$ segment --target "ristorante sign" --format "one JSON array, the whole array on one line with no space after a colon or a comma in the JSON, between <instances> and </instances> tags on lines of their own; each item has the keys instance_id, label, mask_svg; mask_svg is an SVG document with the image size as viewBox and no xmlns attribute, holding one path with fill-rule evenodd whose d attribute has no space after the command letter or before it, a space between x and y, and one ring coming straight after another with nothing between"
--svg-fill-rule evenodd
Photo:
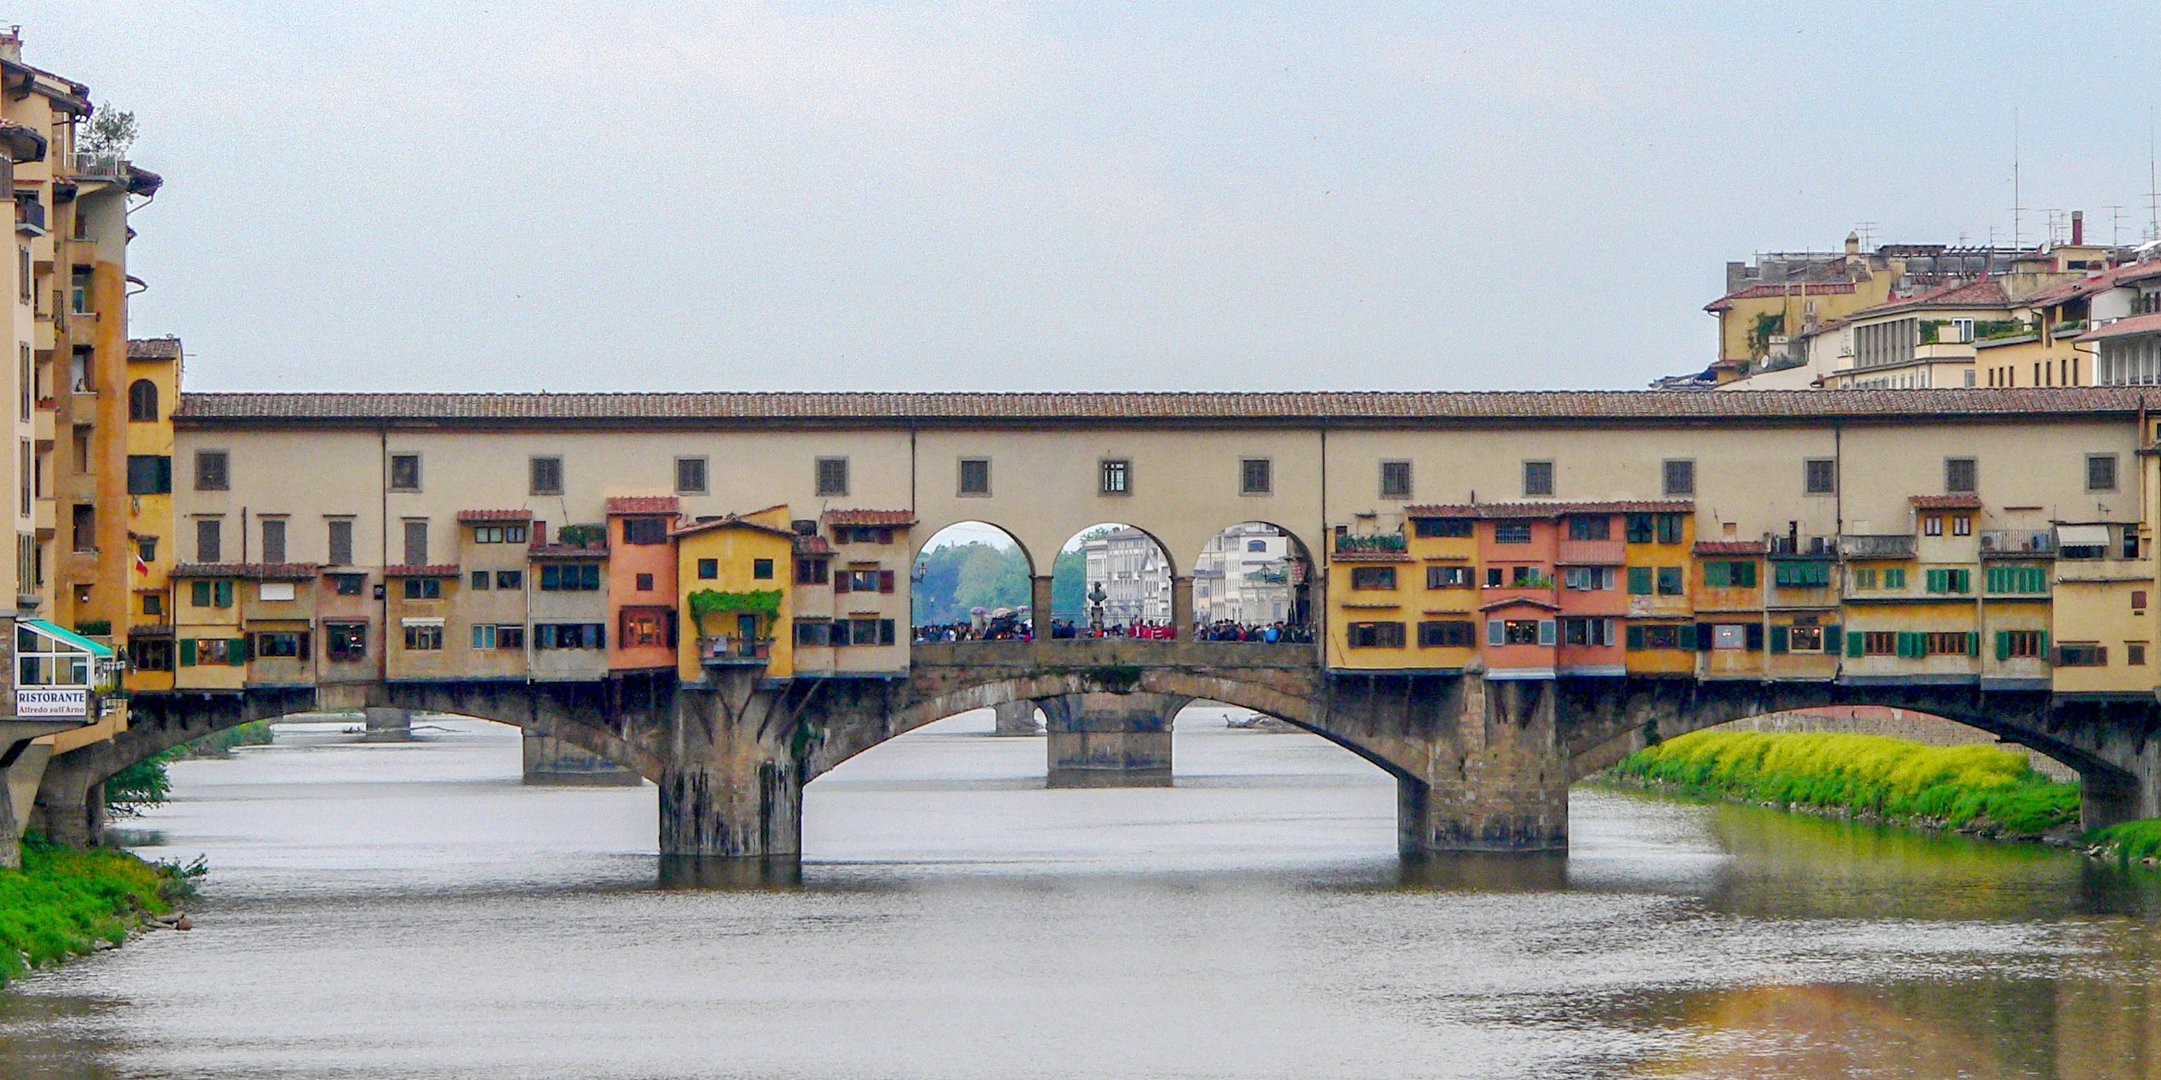
<instances>
[{"instance_id":1,"label":"ristorante sign","mask_svg":"<svg viewBox=\"0 0 2161 1080\"><path fill-rule=\"evenodd\" d=\"M85 687L17 687L15 694L15 712L17 716L29 718L87 717L89 710L89 690Z\"/></svg>"}]
</instances>

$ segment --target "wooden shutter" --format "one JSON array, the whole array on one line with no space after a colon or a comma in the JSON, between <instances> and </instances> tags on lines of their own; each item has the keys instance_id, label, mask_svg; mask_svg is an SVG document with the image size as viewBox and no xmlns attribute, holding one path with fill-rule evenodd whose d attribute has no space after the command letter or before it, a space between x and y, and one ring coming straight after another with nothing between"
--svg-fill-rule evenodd
<instances>
[{"instance_id":1,"label":"wooden shutter","mask_svg":"<svg viewBox=\"0 0 2161 1080\"><path fill-rule=\"evenodd\" d=\"M1841 651L1841 626L1837 624L1830 624L1823 627L1823 636L1824 650L1827 654L1836 655Z\"/></svg>"},{"instance_id":2,"label":"wooden shutter","mask_svg":"<svg viewBox=\"0 0 2161 1080\"><path fill-rule=\"evenodd\" d=\"M1557 629L1555 619L1544 619L1539 621L1537 633L1538 637L1538 643L1542 646L1551 646L1556 644L1557 638Z\"/></svg>"},{"instance_id":3,"label":"wooden shutter","mask_svg":"<svg viewBox=\"0 0 2161 1080\"><path fill-rule=\"evenodd\" d=\"M1715 627L1707 622L1694 625L1695 636L1694 647L1699 651L1710 651L1715 641Z\"/></svg>"},{"instance_id":4,"label":"wooden shutter","mask_svg":"<svg viewBox=\"0 0 2161 1080\"><path fill-rule=\"evenodd\" d=\"M1744 645L1747 650L1754 651L1761 651L1764 647L1764 627L1759 623L1750 623L1745 625L1744 638Z\"/></svg>"},{"instance_id":5,"label":"wooden shutter","mask_svg":"<svg viewBox=\"0 0 2161 1080\"><path fill-rule=\"evenodd\" d=\"M1505 638L1504 624L1502 620L1490 618L1487 622L1487 638L1489 646L1500 646L1504 644Z\"/></svg>"},{"instance_id":6,"label":"wooden shutter","mask_svg":"<svg viewBox=\"0 0 2161 1080\"><path fill-rule=\"evenodd\" d=\"M881 570L878 574L878 591L883 594L892 594L895 589L895 571Z\"/></svg>"},{"instance_id":7,"label":"wooden shutter","mask_svg":"<svg viewBox=\"0 0 2161 1080\"><path fill-rule=\"evenodd\" d=\"M1864 656L1865 640L1865 634L1857 632L1845 638L1846 650L1846 656L1857 658Z\"/></svg>"},{"instance_id":8,"label":"wooden shutter","mask_svg":"<svg viewBox=\"0 0 2161 1080\"><path fill-rule=\"evenodd\" d=\"M1786 654L1789 650L1790 629L1782 624L1771 627L1769 639L1769 651L1773 654Z\"/></svg>"},{"instance_id":9,"label":"wooden shutter","mask_svg":"<svg viewBox=\"0 0 2161 1080\"><path fill-rule=\"evenodd\" d=\"M834 593L849 593L851 589L851 571L842 570L834 573L833 588Z\"/></svg>"},{"instance_id":10,"label":"wooden shutter","mask_svg":"<svg viewBox=\"0 0 2161 1080\"><path fill-rule=\"evenodd\" d=\"M179 659L180 666L194 666L197 662L198 647L196 639L190 638L180 640Z\"/></svg>"}]
</instances>

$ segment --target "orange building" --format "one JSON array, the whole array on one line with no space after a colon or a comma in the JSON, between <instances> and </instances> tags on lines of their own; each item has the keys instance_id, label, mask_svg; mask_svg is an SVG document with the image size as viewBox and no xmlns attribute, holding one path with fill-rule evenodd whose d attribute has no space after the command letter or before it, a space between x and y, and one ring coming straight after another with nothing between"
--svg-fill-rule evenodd
<instances>
[{"instance_id":1,"label":"orange building","mask_svg":"<svg viewBox=\"0 0 2161 1080\"><path fill-rule=\"evenodd\" d=\"M679 500L673 496L610 496L604 504L612 552L606 568L609 625L613 628L608 651L610 670L671 669L677 665L677 556L670 534L679 518Z\"/></svg>"}]
</instances>

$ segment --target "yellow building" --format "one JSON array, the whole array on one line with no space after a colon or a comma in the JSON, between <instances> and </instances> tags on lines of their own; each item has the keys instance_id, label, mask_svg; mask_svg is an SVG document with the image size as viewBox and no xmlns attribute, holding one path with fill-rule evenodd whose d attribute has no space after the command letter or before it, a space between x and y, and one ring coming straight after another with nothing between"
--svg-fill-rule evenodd
<instances>
[{"instance_id":1,"label":"yellow building","mask_svg":"<svg viewBox=\"0 0 2161 1080\"><path fill-rule=\"evenodd\" d=\"M127 519L130 549L128 612L124 640L129 660L127 689L149 691L172 688L174 660L169 572L176 559L177 538L171 535L175 520L172 507L174 434L170 414L178 400L183 351L178 338L135 339L128 343L126 373L127 418Z\"/></svg>"},{"instance_id":2,"label":"yellow building","mask_svg":"<svg viewBox=\"0 0 2161 1080\"><path fill-rule=\"evenodd\" d=\"M684 682L705 684L710 669L757 668L767 678L791 678L794 674L794 644L807 630L796 625L791 601L796 536L786 506L777 506L745 515L726 515L679 527L673 534L677 546L679 603L684 629L678 639L678 671ZM820 623L826 634L821 644L830 644L833 622Z\"/></svg>"},{"instance_id":3,"label":"yellow building","mask_svg":"<svg viewBox=\"0 0 2161 1080\"><path fill-rule=\"evenodd\" d=\"M2068 523L2057 526L2058 551L2051 603L2051 636L2042 644L2052 665L2053 688L2059 694L2151 696L2155 680L2148 660L2155 632L2150 607L2155 578L2150 557L2140 558L2142 547L2137 526L2112 523Z\"/></svg>"},{"instance_id":4,"label":"yellow building","mask_svg":"<svg viewBox=\"0 0 2161 1080\"><path fill-rule=\"evenodd\" d=\"M1329 665L1349 669L1403 669L1420 667L1407 625L1422 594L1408 578L1422 572L1410 553L1409 545L1402 531L1352 533L1344 530L1333 537L1326 571L1329 606L1325 635ZM1470 543L1475 556L1475 540L1456 538L1457 543Z\"/></svg>"},{"instance_id":5,"label":"yellow building","mask_svg":"<svg viewBox=\"0 0 2161 1080\"><path fill-rule=\"evenodd\" d=\"M179 564L171 570L175 666L172 685L178 690L240 690L246 683L247 663L243 619L242 591L248 584L242 567L232 564Z\"/></svg>"},{"instance_id":6,"label":"yellow building","mask_svg":"<svg viewBox=\"0 0 2161 1080\"><path fill-rule=\"evenodd\" d=\"M1805 334L1887 300L1904 271L1904 261L1880 253L1863 255L1858 235L1847 236L1843 255L1766 256L1753 272L1739 264L1728 264L1728 293L1704 307L1719 320L1719 354L1713 370L1720 384L1803 361L1789 350L1790 344Z\"/></svg>"}]
</instances>

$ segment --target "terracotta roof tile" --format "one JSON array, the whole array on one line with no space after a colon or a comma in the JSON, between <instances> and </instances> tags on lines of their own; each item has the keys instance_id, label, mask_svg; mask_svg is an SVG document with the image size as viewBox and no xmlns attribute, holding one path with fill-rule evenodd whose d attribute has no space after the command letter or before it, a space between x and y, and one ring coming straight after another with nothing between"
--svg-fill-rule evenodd
<instances>
[{"instance_id":1,"label":"terracotta roof tile","mask_svg":"<svg viewBox=\"0 0 2161 1080\"><path fill-rule=\"evenodd\" d=\"M1788 283L1762 283L1750 285L1729 293L1705 306L1705 311L1716 312L1729 309L1736 300L1769 298L1785 296L1796 298L1854 293L1856 286L1852 282L1792 282Z\"/></svg>"},{"instance_id":2,"label":"terracotta roof tile","mask_svg":"<svg viewBox=\"0 0 2161 1080\"><path fill-rule=\"evenodd\" d=\"M2077 336L2072 340L2083 341L2099 340L2161 332L2161 313L2150 313L2119 318Z\"/></svg>"},{"instance_id":3,"label":"terracotta roof tile","mask_svg":"<svg viewBox=\"0 0 2161 1080\"><path fill-rule=\"evenodd\" d=\"M1406 516L1416 518L1463 518L1500 519L1557 517L1561 516L1624 513L1689 512L1693 510L1692 500L1560 501L1549 502L1525 501L1500 503L1415 505L1405 508Z\"/></svg>"},{"instance_id":4,"label":"terracotta roof tile","mask_svg":"<svg viewBox=\"0 0 2161 1080\"><path fill-rule=\"evenodd\" d=\"M398 564L383 568L383 575L387 578L437 578L458 577L461 573L460 567L454 564Z\"/></svg>"},{"instance_id":5,"label":"terracotta roof tile","mask_svg":"<svg viewBox=\"0 0 2161 1080\"><path fill-rule=\"evenodd\" d=\"M320 564L282 563L182 563L174 566L168 574L174 578L231 578L257 580L300 580L314 578L321 569Z\"/></svg>"},{"instance_id":6,"label":"terracotta roof tile","mask_svg":"<svg viewBox=\"0 0 2161 1080\"><path fill-rule=\"evenodd\" d=\"M1982 503L1978 496L1973 494L1945 494L1941 495L1914 495L1909 499L1914 508L1925 510L1982 509Z\"/></svg>"},{"instance_id":7,"label":"terracotta roof tile","mask_svg":"<svg viewBox=\"0 0 2161 1080\"><path fill-rule=\"evenodd\" d=\"M1696 542L1693 547L1694 552L1698 554L1746 555L1762 555L1768 551L1768 544L1760 540L1712 540Z\"/></svg>"},{"instance_id":8,"label":"terracotta roof tile","mask_svg":"<svg viewBox=\"0 0 2161 1080\"><path fill-rule=\"evenodd\" d=\"M2161 391L2127 387L1717 392L1636 390L1175 393L758 393L508 394L189 393L174 414L176 423L191 427L365 424L420 422L496 427L668 425L701 427L810 422L850 426L1009 421L1145 423L1196 420L1315 421L1402 421L1430 424L1524 421L1580 424L1619 421L1763 420L1841 418L1937 419L1970 416L2125 413L2161 404Z\"/></svg>"},{"instance_id":9,"label":"terracotta roof tile","mask_svg":"<svg viewBox=\"0 0 2161 1080\"><path fill-rule=\"evenodd\" d=\"M834 548L826 538L819 536L803 536L797 535L794 541L794 550L797 555L828 555L834 553Z\"/></svg>"},{"instance_id":10,"label":"terracotta roof tile","mask_svg":"<svg viewBox=\"0 0 2161 1080\"><path fill-rule=\"evenodd\" d=\"M2012 305L2000 280L1986 277L1968 281L1955 281L1906 296L1892 296L1882 303L1854 313L1850 318L1857 320L1888 312L1911 309L1944 307L2006 308Z\"/></svg>"},{"instance_id":11,"label":"terracotta roof tile","mask_svg":"<svg viewBox=\"0 0 2161 1080\"><path fill-rule=\"evenodd\" d=\"M127 344L126 359L131 360L178 360L181 356L181 342L179 338L171 336L156 338L144 338L130 339Z\"/></svg>"},{"instance_id":12,"label":"terracotta roof tile","mask_svg":"<svg viewBox=\"0 0 2161 1080\"><path fill-rule=\"evenodd\" d=\"M834 526L904 527L914 525L916 518L912 510L834 509L826 511L824 518L826 525Z\"/></svg>"},{"instance_id":13,"label":"terracotta roof tile","mask_svg":"<svg viewBox=\"0 0 2161 1080\"><path fill-rule=\"evenodd\" d=\"M610 515L659 514L674 514L680 512L680 500L675 496L614 496L606 498L606 513Z\"/></svg>"},{"instance_id":14,"label":"terracotta roof tile","mask_svg":"<svg viewBox=\"0 0 2161 1080\"><path fill-rule=\"evenodd\" d=\"M456 520L460 523L519 522L530 521L535 515L528 509L502 508L504 509L478 509L462 510L457 513Z\"/></svg>"},{"instance_id":15,"label":"terracotta roof tile","mask_svg":"<svg viewBox=\"0 0 2161 1080\"><path fill-rule=\"evenodd\" d=\"M792 542L798 535L788 529L782 528L734 515L707 518L684 524L680 524L670 530L669 536L678 537L727 527L744 528L790 538Z\"/></svg>"}]
</instances>

